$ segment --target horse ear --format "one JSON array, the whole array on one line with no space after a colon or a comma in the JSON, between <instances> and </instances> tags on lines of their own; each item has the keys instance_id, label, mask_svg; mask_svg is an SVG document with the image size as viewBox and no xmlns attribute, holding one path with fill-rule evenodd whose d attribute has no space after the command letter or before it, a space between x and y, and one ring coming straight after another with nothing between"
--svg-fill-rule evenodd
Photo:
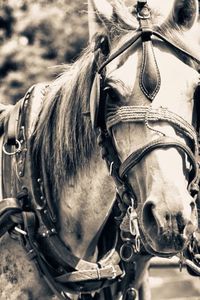
<instances>
[{"instance_id":1,"label":"horse ear","mask_svg":"<svg viewBox=\"0 0 200 300\"><path fill-rule=\"evenodd\" d=\"M196 22L198 18L199 12L199 7L198 0L189 0L191 1L185 0L175 0L174 6L172 12L172 20L174 25L174 23L176 24L180 27L186 30L189 30Z\"/></svg>"},{"instance_id":2,"label":"horse ear","mask_svg":"<svg viewBox=\"0 0 200 300\"><path fill-rule=\"evenodd\" d=\"M89 32L89 36L90 42L94 36L98 33L105 32L106 25L105 24L106 21L111 21L113 14L113 8L111 4L106 0L88 0L88 16Z\"/></svg>"}]
</instances>

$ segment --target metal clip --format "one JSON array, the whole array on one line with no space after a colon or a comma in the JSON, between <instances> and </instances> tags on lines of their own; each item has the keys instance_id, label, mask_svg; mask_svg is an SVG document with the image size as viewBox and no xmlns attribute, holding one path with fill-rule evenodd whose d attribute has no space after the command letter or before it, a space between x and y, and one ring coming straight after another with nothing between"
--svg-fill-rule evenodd
<instances>
[{"instance_id":1,"label":"metal clip","mask_svg":"<svg viewBox=\"0 0 200 300\"><path fill-rule=\"evenodd\" d=\"M140 235L138 223L138 219L137 214L134 208L134 202L132 198L132 206L129 207L127 211L127 212L129 216L129 229L132 236L133 234L134 240L134 242L133 242L135 253L139 253L140 251Z\"/></svg>"}]
</instances>

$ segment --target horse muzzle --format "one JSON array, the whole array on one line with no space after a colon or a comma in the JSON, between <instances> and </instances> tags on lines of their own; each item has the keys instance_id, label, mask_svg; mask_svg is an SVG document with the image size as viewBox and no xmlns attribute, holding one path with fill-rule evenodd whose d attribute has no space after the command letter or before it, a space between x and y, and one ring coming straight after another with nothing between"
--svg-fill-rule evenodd
<instances>
[{"instance_id":1,"label":"horse muzzle","mask_svg":"<svg viewBox=\"0 0 200 300\"><path fill-rule=\"evenodd\" d=\"M142 231L146 241L152 249L156 252L164 254L168 254L177 253L183 251L187 245L191 238L193 234L197 229L197 213L196 209L193 205L189 205L188 210L191 212L186 214L183 210L179 210L171 212L168 210L161 209L152 201L149 200L145 202L142 212Z\"/></svg>"}]
</instances>

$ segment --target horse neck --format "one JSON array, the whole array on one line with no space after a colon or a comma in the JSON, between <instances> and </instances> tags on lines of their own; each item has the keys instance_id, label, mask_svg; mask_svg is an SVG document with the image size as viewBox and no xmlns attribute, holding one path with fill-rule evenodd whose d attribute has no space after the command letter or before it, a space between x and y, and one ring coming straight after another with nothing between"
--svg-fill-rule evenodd
<instances>
[{"instance_id":1,"label":"horse neck","mask_svg":"<svg viewBox=\"0 0 200 300\"><path fill-rule=\"evenodd\" d=\"M109 175L105 164L99 155L93 155L89 166L87 166L84 170L80 171L75 182L67 183L62 187L60 201L60 220L61 232L60 230L61 237L65 242L77 256L89 259L94 256L98 239L111 210L114 200L114 195L115 191L113 183Z\"/></svg>"}]
</instances>

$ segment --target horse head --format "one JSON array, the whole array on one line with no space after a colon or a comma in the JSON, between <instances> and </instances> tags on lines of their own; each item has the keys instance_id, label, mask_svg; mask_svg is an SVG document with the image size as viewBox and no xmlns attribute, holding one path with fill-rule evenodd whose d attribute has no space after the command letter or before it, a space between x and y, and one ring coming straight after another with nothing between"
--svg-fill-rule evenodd
<instances>
[{"instance_id":1,"label":"horse head","mask_svg":"<svg viewBox=\"0 0 200 300\"><path fill-rule=\"evenodd\" d=\"M103 122L108 131L120 160L122 164L119 169L120 178L126 178L131 187L134 200L137 204L137 211L141 236L145 246L150 252L163 256L168 256L183 251L190 240L198 225L197 211L194 194L192 188L197 178L197 169L196 162L197 146L196 133L192 126L196 124L194 96L199 81L197 51L195 55L194 34L198 16L198 1L168 1L164 3L152 0L148 1L140 1L129 9L115 1L111 4L107 1L90 0L89 5L89 23L90 39L93 46L98 72L93 85L91 105L91 117L94 127L98 127L98 122ZM104 114L106 119L101 121Z\"/></svg>"}]
</instances>

